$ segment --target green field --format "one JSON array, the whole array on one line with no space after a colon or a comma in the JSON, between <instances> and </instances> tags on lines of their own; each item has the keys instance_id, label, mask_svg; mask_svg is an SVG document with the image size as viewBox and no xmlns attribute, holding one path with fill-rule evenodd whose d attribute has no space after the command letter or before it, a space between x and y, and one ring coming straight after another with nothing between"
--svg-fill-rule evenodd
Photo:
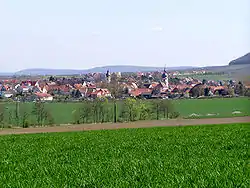
<instances>
[{"instance_id":1,"label":"green field","mask_svg":"<svg viewBox=\"0 0 250 188\"><path fill-rule=\"evenodd\" d=\"M182 118L198 118L221 117L246 116L250 116L250 98L216 98L212 99L192 99L174 100L172 101L175 111L179 112ZM79 108L84 107L84 103L77 102L79 103L46 103L45 106L53 118L55 124L66 124L74 122L75 113ZM6 110L5 113L5 122L14 121L13 117L15 113L16 103L5 103L4 105ZM34 123L34 115L31 114L34 103L19 103L20 109L21 111L23 105L24 109L30 114L30 118ZM145 103L147 107L153 114L146 116L150 119L155 119L155 113L154 109L150 105L150 101L146 100L142 102ZM109 121L113 121L113 102L108 104L109 111L108 116L110 114ZM117 109L117 117L121 116L122 110L122 102L118 102ZM163 114L161 113L159 118L163 118ZM10 111L12 116L10 119Z\"/></svg>"},{"instance_id":2,"label":"green field","mask_svg":"<svg viewBox=\"0 0 250 188\"><path fill-rule=\"evenodd\" d=\"M250 98L218 98L216 99L200 99L182 100L178 100L174 101L175 106L178 112L180 112L181 116L184 117L189 117L191 113L192 115L193 113L199 115L200 115L201 118L206 117L206 118L211 117L223 117L244 116L249 116L250 114ZM242 113L236 113L238 112L236 111L240 112Z\"/></svg>"},{"instance_id":3,"label":"green field","mask_svg":"<svg viewBox=\"0 0 250 188\"><path fill-rule=\"evenodd\" d=\"M206 75L202 74L192 74L190 75L181 75L177 77L181 78L185 78L188 77L186 76L191 77L195 79L204 80L202 79L209 80L220 81L227 80L231 80L232 78L233 77L227 74L204 74Z\"/></svg>"},{"instance_id":4,"label":"green field","mask_svg":"<svg viewBox=\"0 0 250 188\"><path fill-rule=\"evenodd\" d=\"M172 101L173 105L175 111L180 113L180 117L185 118L199 118L222 117L245 116L250 116L250 98L217 98L212 99L192 99L174 100ZM79 108L83 108L85 103L77 102L79 103L45 103L46 110L50 113L53 118L54 124L70 124L74 122L76 112ZM4 103L5 110L5 122L9 122L9 124L13 124L14 120L16 105L15 103ZM32 113L32 108L34 107L34 103L19 103L20 109L21 112L23 108L28 112L30 121L34 124L37 124L34 116ZM146 117L150 120L151 119L156 119L156 114L154 109L150 105L150 100L142 101L150 112ZM113 102L106 104L108 112L106 113L109 117L105 121L113 122ZM122 102L118 102L117 107L117 115L118 117L122 116ZM89 123L93 122L91 117L94 115L89 115L91 120L90 119ZM160 113L160 119L164 118L162 113Z\"/></svg>"},{"instance_id":5,"label":"green field","mask_svg":"<svg viewBox=\"0 0 250 188\"><path fill-rule=\"evenodd\" d=\"M153 128L139 129L132 129L110 130L81 132L20 135L0 136L0 157L0 187L107 187L219 187L249 187L249 129L250 123L246 124L212 125L202 126Z\"/></svg>"}]
</instances>

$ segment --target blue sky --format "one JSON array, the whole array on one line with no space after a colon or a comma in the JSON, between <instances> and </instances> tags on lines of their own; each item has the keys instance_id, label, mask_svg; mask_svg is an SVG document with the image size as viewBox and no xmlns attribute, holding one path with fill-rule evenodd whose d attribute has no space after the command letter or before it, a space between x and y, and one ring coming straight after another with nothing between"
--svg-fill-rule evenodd
<instances>
[{"instance_id":1,"label":"blue sky","mask_svg":"<svg viewBox=\"0 0 250 188\"><path fill-rule=\"evenodd\" d=\"M227 64L230 60L245 54L250 51L250 0L244 0L137 0L31 0L0 0L0 72L7 72L30 68L60 68L83 69L99 66L124 64L129 65L162 66L202 66Z\"/></svg>"}]
</instances>

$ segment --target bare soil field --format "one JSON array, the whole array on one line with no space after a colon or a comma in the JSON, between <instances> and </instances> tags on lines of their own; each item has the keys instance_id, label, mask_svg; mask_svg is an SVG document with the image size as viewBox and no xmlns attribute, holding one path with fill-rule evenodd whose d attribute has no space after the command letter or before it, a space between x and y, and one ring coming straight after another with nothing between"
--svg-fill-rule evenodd
<instances>
[{"instance_id":1,"label":"bare soil field","mask_svg":"<svg viewBox=\"0 0 250 188\"><path fill-rule=\"evenodd\" d=\"M1 129L0 131L0 135L15 134L23 134L38 133L61 132L81 131L96 130L121 129L122 128L143 128L152 127L175 126L190 126L194 125L211 124L217 124L240 123L246 123L250 122L250 115L245 117L224 118L220 118L198 119L179 119L169 120L141 121L125 123L113 123L93 124L71 125L65 125L50 127L41 127L19 128L11 128Z\"/></svg>"}]
</instances>

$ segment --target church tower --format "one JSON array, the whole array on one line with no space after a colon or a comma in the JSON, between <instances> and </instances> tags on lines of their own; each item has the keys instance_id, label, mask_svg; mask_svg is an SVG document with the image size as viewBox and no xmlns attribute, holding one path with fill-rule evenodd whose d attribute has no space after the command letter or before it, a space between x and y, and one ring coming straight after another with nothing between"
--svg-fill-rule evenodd
<instances>
[{"instance_id":1,"label":"church tower","mask_svg":"<svg viewBox=\"0 0 250 188\"><path fill-rule=\"evenodd\" d=\"M165 66L164 69L162 76L162 82L164 82L166 86L166 88L169 88L169 85L168 76Z\"/></svg>"},{"instance_id":2,"label":"church tower","mask_svg":"<svg viewBox=\"0 0 250 188\"><path fill-rule=\"evenodd\" d=\"M111 75L109 71L110 70L107 70L106 75L107 82L110 83L111 81Z\"/></svg>"}]
</instances>

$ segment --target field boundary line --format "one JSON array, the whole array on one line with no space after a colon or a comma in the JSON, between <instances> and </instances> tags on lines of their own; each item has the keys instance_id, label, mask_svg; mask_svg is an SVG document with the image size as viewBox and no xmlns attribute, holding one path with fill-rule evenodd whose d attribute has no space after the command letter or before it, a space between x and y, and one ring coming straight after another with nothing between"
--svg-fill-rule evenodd
<instances>
[{"instance_id":1,"label":"field boundary line","mask_svg":"<svg viewBox=\"0 0 250 188\"><path fill-rule=\"evenodd\" d=\"M134 122L122 123L114 123L92 124L82 124L76 125L74 124L70 125L66 125L47 127L41 127L19 128L11 128L1 129L0 131L0 135L21 134L43 133L56 132L71 132L78 131L101 130L119 129L130 128L147 128L151 127L184 126L206 125L217 124L243 123L250 123L250 116L246 116L244 117L221 118L217 118L195 119L181 119L161 120L139 121Z\"/></svg>"}]
</instances>

